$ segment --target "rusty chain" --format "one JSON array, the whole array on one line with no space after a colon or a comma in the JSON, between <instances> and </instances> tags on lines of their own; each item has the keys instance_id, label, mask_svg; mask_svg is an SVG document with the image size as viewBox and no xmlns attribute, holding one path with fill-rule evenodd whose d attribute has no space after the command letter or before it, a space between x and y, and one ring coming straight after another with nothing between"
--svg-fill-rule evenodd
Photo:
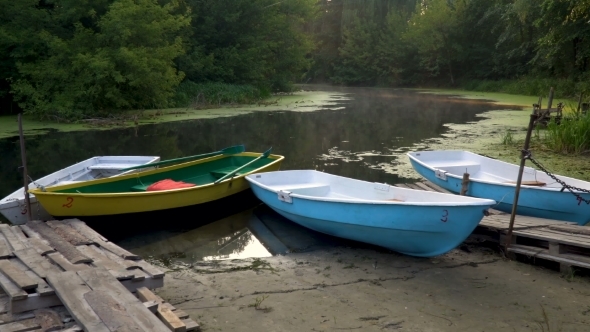
<instances>
[{"instance_id":1,"label":"rusty chain","mask_svg":"<svg viewBox=\"0 0 590 332\"><path fill-rule=\"evenodd\" d=\"M541 170L545 173L551 178L562 186L562 193L566 188L570 192L575 196L579 203L584 202L590 205L590 200L584 198L579 194L574 191L577 191L586 193L590 193L590 190L580 188L566 184L565 182L559 179L549 171L539 162L533 158L531 152L527 150L522 150L523 158L529 160Z\"/></svg>"}]
</instances>

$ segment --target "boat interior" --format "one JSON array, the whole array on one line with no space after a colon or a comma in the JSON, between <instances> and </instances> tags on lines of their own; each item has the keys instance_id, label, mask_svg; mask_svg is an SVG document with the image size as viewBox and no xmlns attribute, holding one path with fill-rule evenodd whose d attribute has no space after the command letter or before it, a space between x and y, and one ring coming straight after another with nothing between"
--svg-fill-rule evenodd
<instances>
[{"instance_id":1,"label":"boat interior","mask_svg":"<svg viewBox=\"0 0 590 332\"><path fill-rule=\"evenodd\" d=\"M331 199L336 199L387 202L430 202L434 201L443 202L462 202L475 201L470 197L452 195L401 188L385 184L362 181L311 170L298 170L256 174L248 177L274 191L281 191L304 196Z\"/></svg>"},{"instance_id":2,"label":"boat interior","mask_svg":"<svg viewBox=\"0 0 590 332\"><path fill-rule=\"evenodd\" d=\"M91 181L78 184L80 185L64 188L57 188L56 192L65 193L110 193L133 192L144 192L152 184L162 180L169 179L201 186L209 184L232 172L239 167L255 159L258 155L251 156L221 156L207 162L195 161L149 171L141 172L113 178L101 181ZM236 176L246 174L273 162L281 157L272 155L267 158L260 159L236 173Z\"/></svg>"},{"instance_id":3,"label":"boat interior","mask_svg":"<svg viewBox=\"0 0 590 332\"><path fill-rule=\"evenodd\" d=\"M460 177L465 173L469 174L470 179L496 183L515 184L518 176L519 166L465 151L422 151L409 153L409 155L435 169ZM532 186L550 188L562 188L562 186L543 172L531 167L525 166L523 171L522 184L528 186ZM583 188L590 189L590 183L579 180L560 176L557 177L569 184Z\"/></svg>"}]
</instances>

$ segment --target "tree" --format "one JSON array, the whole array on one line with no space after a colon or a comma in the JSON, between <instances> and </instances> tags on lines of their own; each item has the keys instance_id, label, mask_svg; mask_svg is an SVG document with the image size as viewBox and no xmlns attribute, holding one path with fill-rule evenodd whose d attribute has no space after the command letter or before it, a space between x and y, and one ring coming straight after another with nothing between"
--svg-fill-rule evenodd
<instances>
[{"instance_id":1,"label":"tree","mask_svg":"<svg viewBox=\"0 0 590 332\"><path fill-rule=\"evenodd\" d=\"M418 5L417 12L410 20L410 25L408 33L408 38L417 46L420 56L420 63L422 68L432 77L436 77L443 72L447 74L451 85L455 85L454 62L463 50L463 45L460 44L456 38L458 34L459 21L466 7L466 0L458 0L454 1L442 0L424 0Z\"/></svg>"},{"instance_id":2,"label":"tree","mask_svg":"<svg viewBox=\"0 0 590 332\"><path fill-rule=\"evenodd\" d=\"M588 70L588 61L590 57L590 6L590 0L570 1L544 0L541 6L541 14L536 24L546 32L539 40L535 61L538 65L547 69L552 73L559 76L577 78Z\"/></svg>"},{"instance_id":3,"label":"tree","mask_svg":"<svg viewBox=\"0 0 590 332\"><path fill-rule=\"evenodd\" d=\"M215 0L187 0L192 10L192 33L187 45L187 54L178 61L179 69L187 73L187 79L196 82L219 82L241 84L251 84L278 89L286 82L299 78L309 66L309 61L306 57L312 48L311 38L304 33L304 22L313 18L315 10L315 0L296 0L286 1L264 0L232 0L231 2Z\"/></svg>"},{"instance_id":4,"label":"tree","mask_svg":"<svg viewBox=\"0 0 590 332\"><path fill-rule=\"evenodd\" d=\"M100 111L109 111L121 109L164 107L184 75L176 70L173 60L183 53L182 42L177 33L189 24L189 19L182 14L171 14L179 7L174 1L161 6L154 0L116 0L106 7L104 14L99 16L101 6L82 12L79 7L57 6L51 10L54 18L62 29L44 30L38 33L38 38L47 52L34 60L16 64L21 76L11 87L20 104L27 112L43 117L78 118ZM74 28L67 29L69 21ZM79 14L86 13L88 17Z\"/></svg>"},{"instance_id":5,"label":"tree","mask_svg":"<svg viewBox=\"0 0 590 332\"><path fill-rule=\"evenodd\" d=\"M376 82L376 78L378 74L376 58L374 52L375 47L378 43L379 31L374 23L357 17L343 29L343 39L341 47L339 49L339 60L334 67L334 75L332 79L335 83L346 84L371 84Z\"/></svg>"}]
</instances>

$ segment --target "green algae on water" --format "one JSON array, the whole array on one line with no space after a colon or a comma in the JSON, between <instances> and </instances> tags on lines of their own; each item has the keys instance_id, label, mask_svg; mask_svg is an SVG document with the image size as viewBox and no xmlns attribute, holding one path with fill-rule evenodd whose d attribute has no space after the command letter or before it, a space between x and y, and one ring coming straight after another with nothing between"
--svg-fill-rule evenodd
<instances>
[{"instance_id":1,"label":"green algae on water","mask_svg":"<svg viewBox=\"0 0 590 332\"><path fill-rule=\"evenodd\" d=\"M229 117L261 111L278 111L313 112L325 109L339 109L341 102L349 99L345 93L318 91L301 91L291 94L274 96L253 105L224 106L217 108L197 109L189 107L183 108L126 111L121 113L118 118L108 119L85 120L74 123L65 123L35 120L27 116L23 116L23 128L25 135L41 135L53 130L64 132L92 130L106 130L116 128L126 128L140 125L179 121L224 117ZM0 139L17 136L18 132L17 115L0 116Z\"/></svg>"}]
</instances>

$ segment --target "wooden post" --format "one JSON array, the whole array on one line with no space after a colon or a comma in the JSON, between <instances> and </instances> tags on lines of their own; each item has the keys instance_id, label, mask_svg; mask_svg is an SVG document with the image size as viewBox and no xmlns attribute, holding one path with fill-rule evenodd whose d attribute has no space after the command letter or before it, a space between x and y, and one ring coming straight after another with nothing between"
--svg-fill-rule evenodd
<instances>
[{"instance_id":1,"label":"wooden post","mask_svg":"<svg viewBox=\"0 0 590 332\"><path fill-rule=\"evenodd\" d=\"M460 192L460 196L461 195L465 196L468 190L469 178L469 173L465 172L463 175L462 182L462 187Z\"/></svg>"},{"instance_id":2,"label":"wooden post","mask_svg":"<svg viewBox=\"0 0 590 332\"><path fill-rule=\"evenodd\" d=\"M508 232L506 238L505 245L506 253L512 241L512 236L519 195L521 187L523 173L527 155L530 143L531 136L534 125L539 116L535 114L531 114L523 149L521 153L521 161L516 184L515 191ZM552 94L551 92L550 97L549 105L551 105ZM550 90L553 91L553 88Z\"/></svg>"},{"instance_id":3,"label":"wooden post","mask_svg":"<svg viewBox=\"0 0 590 332\"><path fill-rule=\"evenodd\" d=\"M547 110L549 111L551 109L554 96L554 89L552 86L550 89L548 100L548 105Z\"/></svg>"},{"instance_id":4,"label":"wooden post","mask_svg":"<svg viewBox=\"0 0 590 332\"><path fill-rule=\"evenodd\" d=\"M578 104L577 108L576 113L579 117L581 111L582 97L583 95L581 91L579 98Z\"/></svg>"},{"instance_id":5,"label":"wooden post","mask_svg":"<svg viewBox=\"0 0 590 332\"><path fill-rule=\"evenodd\" d=\"M20 112L18 115L18 121L20 141L21 158L23 171L24 193L28 220L30 221L32 220L32 216L30 203L30 199L28 191L29 183L27 166L25 145L23 129L22 128L22 115Z\"/></svg>"}]
</instances>

